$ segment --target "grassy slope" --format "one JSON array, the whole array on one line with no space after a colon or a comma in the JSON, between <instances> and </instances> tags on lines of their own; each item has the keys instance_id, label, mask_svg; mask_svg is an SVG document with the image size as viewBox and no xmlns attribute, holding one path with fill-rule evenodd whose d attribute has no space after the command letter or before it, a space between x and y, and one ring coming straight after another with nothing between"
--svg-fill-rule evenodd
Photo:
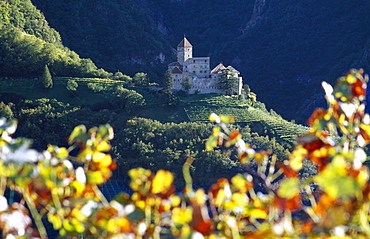
<instances>
[{"instance_id":1,"label":"grassy slope","mask_svg":"<svg viewBox=\"0 0 370 239\"><path fill-rule=\"evenodd\" d=\"M231 97L215 94L195 95L191 95L181 98L181 103L176 106L168 106L154 94L149 92L143 88L131 88L136 90L143 95L146 100L146 106L136 110L130 116L123 114L124 118L137 116L157 120L161 122L174 122L176 123L190 121L208 121L208 116L213 112L217 114L234 115L237 122L255 125L254 123L258 123L262 131L265 130L272 136L286 139L290 142L297 134L303 134L308 128L285 120L278 115L267 111L261 102L252 106L245 100L241 100L236 97ZM69 78L58 78L54 80L54 87L49 91L42 90L39 81L31 79L24 79L10 80L0 79L0 88L4 92L12 92L17 93L28 99L47 98L54 98L62 102L77 105L92 106L109 98L109 92L92 93L87 87L87 83L100 81L106 84L118 85L123 82L105 79L79 78L73 78L79 85L77 92L73 94L66 89L66 85Z\"/></svg>"}]
</instances>

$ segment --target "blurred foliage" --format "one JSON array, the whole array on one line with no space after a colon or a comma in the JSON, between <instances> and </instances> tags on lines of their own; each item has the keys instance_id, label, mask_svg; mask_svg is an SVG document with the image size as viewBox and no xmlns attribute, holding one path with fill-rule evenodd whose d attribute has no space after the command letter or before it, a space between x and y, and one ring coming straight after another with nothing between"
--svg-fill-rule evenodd
<instances>
[{"instance_id":1,"label":"blurred foliage","mask_svg":"<svg viewBox=\"0 0 370 239\"><path fill-rule=\"evenodd\" d=\"M16 120L0 120L0 149L1 155L0 168L0 227L4 237L21 238L48 238L43 219L48 220L62 237L74 237L115 238L119 237L158 238L169 236L179 238L368 238L370 234L370 171L364 164L367 156L363 148L370 142L370 116L364 112L368 76L361 70L352 70L337 81L335 86L322 82L329 109L316 109L309 120L310 128L308 133L297 138L297 145L284 162L278 162L276 156L265 150L257 150L243 140L243 136L239 130L229 126L236 122L233 116L211 114L208 119L213 123L212 132L205 143L206 150L212 152L216 149L236 148L237 159L245 171L230 178L219 178L207 191L203 188L194 189L191 171L194 158L189 154L183 163L182 172L186 184L182 194L176 194L174 174L164 169L151 170L140 167L129 170L131 194L121 193L109 202L97 187L108 181L117 165L107 153L112 148L108 141L113 139L113 128L108 124L88 129L82 125L75 127L68 139L69 148L50 145L42 153L30 148L32 140L12 137L17 127ZM305 161L309 161L317 167L317 174L304 179L297 176L302 169ZM4 196L7 189L15 191L22 199L12 203ZM152 130L143 124L139 125L146 128L147 136L152 137ZM169 160L175 155L167 155ZM137 119L133 124L140 124ZM75 149L77 154L71 155Z\"/></svg>"}]
</instances>

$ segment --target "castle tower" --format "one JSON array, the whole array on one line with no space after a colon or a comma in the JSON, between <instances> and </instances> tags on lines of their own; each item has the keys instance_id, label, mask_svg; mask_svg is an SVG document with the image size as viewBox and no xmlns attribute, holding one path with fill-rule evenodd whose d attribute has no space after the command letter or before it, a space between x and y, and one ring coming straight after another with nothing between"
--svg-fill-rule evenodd
<instances>
[{"instance_id":1,"label":"castle tower","mask_svg":"<svg viewBox=\"0 0 370 239\"><path fill-rule=\"evenodd\" d=\"M184 63L187 59L192 58L192 46L188 40L187 40L185 36L184 37L177 47L177 61L182 65L184 65Z\"/></svg>"}]
</instances>

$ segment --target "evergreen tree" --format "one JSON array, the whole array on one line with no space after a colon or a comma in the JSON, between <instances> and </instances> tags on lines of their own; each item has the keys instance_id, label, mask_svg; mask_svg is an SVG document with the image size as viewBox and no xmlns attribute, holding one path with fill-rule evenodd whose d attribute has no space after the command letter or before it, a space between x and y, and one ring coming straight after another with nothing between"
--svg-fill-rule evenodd
<instances>
[{"instance_id":1,"label":"evergreen tree","mask_svg":"<svg viewBox=\"0 0 370 239\"><path fill-rule=\"evenodd\" d=\"M43 87L46 89L52 88L53 87L53 83L51 75L47 65L45 65L43 73L41 77Z\"/></svg>"},{"instance_id":2,"label":"evergreen tree","mask_svg":"<svg viewBox=\"0 0 370 239\"><path fill-rule=\"evenodd\" d=\"M225 91L225 94L234 94L238 92L238 78L233 76L230 70L231 69L223 69L220 77L217 83L218 88Z\"/></svg>"},{"instance_id":3,"label":"evergreen tree","mask_svg":"<svg viewBox=\"0 0 370 239\"><path fill-rule=\"evenodd\" d=\"M169 90L173 87L174 83L173 81L173 77L172 73L170 69L169 69L167 70L166 70L163 80L163 90Z\"/></svg>"},{"instance_id":4,"label":"evergreen tree","mask_svg":"<svg viewBox=\"0 0 370 239\"><path fill-rule=\"evenodd\" d=\"M133 82L135 86L146 86L148 85L148 81L147 74L142 72L139 72L135 74L133 78Z\"/></svg>"},{"instance_id":5,"label":"evergreen tree","mask_svg":"<svg viewBox=\"0 0 370 239\"><path fill-rule=\"evenodd\" d=\"M187 77L186 77L183 82L183 86L185 91L188 93L188 92L191 88L191 86L190 79Z\"/></svg>"}]
</instances>

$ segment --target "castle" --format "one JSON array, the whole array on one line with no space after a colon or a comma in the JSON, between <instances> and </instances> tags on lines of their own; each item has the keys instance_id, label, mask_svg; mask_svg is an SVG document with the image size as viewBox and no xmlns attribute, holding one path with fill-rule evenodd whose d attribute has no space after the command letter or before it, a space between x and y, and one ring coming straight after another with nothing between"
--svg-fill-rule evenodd
<instances>
[{"instance_id":1,"label":"castle","mask_svg":"<svg viewBox=\"0 0 370 239\"><path fill-rule=\"evenodd\" d=\"M234 93L241 94L242 86L242 77L239 76L240 72L231 66L226 67L221 63L211 70L210 65L210 57L193 57L193 47L188 40L184 37L177 47L177 62L173 62L168 65L168 67L171 71L173 76L174 82L172 90L185 90L185 85L184 81L187 77L190 81L190 88L189 93L211 93L232 94ZM227 68L229 77L236 78L238 82L237 92L227 92L218 88L217 83L224 73Z\"/></svg>"}]
</instances>

